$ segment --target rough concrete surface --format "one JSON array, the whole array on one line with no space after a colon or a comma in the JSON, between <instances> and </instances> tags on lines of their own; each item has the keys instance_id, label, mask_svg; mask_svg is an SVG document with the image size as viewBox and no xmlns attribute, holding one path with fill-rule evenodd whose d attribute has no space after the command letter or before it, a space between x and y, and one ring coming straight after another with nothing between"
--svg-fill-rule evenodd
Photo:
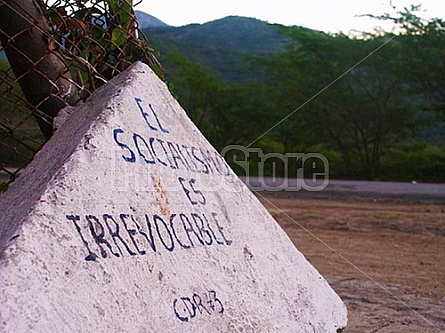
<instances>
[{"instance_id":1,"label":"rough concrete surface","mask_svg":"<svg viewBox=\"0 0 445 333\"><path fill-rule=\"evenodd\" d=\"M0 219L0 332L335 332L346 325L346 307L325 280L296 249L285 233L210 145L172 97L166 87L146 65L137 63L101 89L85 104L57 123L56 133L21 176L0 199L1 214Z\"/></svg>"}]
</instances>

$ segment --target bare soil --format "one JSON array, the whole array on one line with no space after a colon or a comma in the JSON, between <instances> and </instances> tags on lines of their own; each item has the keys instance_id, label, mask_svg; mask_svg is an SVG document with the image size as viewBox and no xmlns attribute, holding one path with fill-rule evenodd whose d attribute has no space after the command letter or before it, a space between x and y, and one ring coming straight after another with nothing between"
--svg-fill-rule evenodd
<instances>
[{"instance_id":1,"label":"bare soil","mask_svg":"<svg viewBox=\"0 0 445 333\"><path fill-rule=\"evenodd\" d=\"M263 193L257 194L261 201L284 229L297 247L328 281L345 303L348 309L348 325L344 333L354 333L445 332L445 205L402 202L353 202L336 199L312 199Z\"/></svg>"}]
</instances>

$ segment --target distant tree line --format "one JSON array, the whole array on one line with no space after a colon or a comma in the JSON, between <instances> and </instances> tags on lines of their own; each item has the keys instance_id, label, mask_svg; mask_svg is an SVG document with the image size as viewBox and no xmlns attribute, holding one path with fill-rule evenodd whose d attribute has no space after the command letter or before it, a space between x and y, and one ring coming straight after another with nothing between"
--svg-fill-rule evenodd
<instances>
[{"instance_id":1,"label":"distant tree line","mask_svg":"<svg viewBox=\"0 0 445 333\"><path fill-rule=\"evenodd\" d=\"M445 23L442 19L423 20L408 10L395 17L381 17L396 21L402 31L396 35L389 33L364 34L362 38L351 38L342 34L332 35L298 27L278 27L281 33L292 40L285 50L267 57L250 59L251 67L245 70L260 72L265 79L247 82L226 82L210 69L196 64L178 52L171 53L164 61L168 78L180 102L198 126L219 150L230 144L252 145L262 148L264 152L322 152L330 162L331 177L338 178L404 181L412 180L438 182L445 181L444 117L445 112ZM292 112L294 113L266 135L261 135Z\"/></svg>"}]
</instances>

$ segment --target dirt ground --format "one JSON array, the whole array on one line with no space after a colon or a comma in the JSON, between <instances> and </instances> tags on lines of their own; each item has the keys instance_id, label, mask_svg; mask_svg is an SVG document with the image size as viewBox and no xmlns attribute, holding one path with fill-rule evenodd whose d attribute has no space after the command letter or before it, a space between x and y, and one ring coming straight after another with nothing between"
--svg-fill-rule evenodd
<instances>
[{"instance_id":1,"label":"dirt ground","mask_svg":"<svg viewBox=\"0 0 445 333\"><path fill-rule=\"evenodd\" d=\"M354 202L336 199L304 199L286 195L261 193L257 196L285 230L296 246L329 282L345 303L348 309L348 325L344 333L396 333L403 332L414 333L445 332L445 205L402 202Z\"/></svg>"}]
</instances>

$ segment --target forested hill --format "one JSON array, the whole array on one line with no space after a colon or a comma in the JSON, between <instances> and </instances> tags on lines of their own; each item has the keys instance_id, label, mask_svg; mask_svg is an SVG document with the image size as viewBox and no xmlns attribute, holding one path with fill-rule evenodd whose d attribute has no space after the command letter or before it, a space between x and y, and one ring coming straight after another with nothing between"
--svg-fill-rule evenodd
<instances>
[{"instance_id":1,"label":"forested hill","mask_svg":"<svg viewBox=\"0 0 445 333\"><path fill-rule=\"evenodd\" d=\"M239 70L246 66L246 56L266 56L283 50L289 42L289 38L277 32L277 27L256 19L234 16L224 18L203 24L193 24L181 27L157 27L144 30L149 39L150 44L160 55L160 60L165 62L166 57L174 52L179 52L198 64L211 68L220 74L223 79L238 81L245 78L250 74Z\"/></svg>"},{"instance_id":2,"label":"forested hill","mask_svg":"<svg viewBox=\"0 0 445 333\"><path fill-rule=\"evenodd\" d=\"M136 10L135 13L137 17L139 28L142 29L157 27L167 27L168 25L157 18L146 13L141 11Z\"/></svg>"},{"instance_id":3,"label":"forested hill","mask_svg":"<svg viewBox=\"0 0 445 333\"><path fill-rule=\"evenodd\" d=\"M322 154L329 162L329 175L334 178L404 181L445 181L445 114L444 69L445 22L439 19L423 20L408 11L396 19L409 29L397 36L378 33L360 38L352 38L345 35L332 35L296 26L291 27L272 25L255 19L231 16L201 25L197 24L180 27L159 27L146 29L150 46L155 49L166 73L166 80L175 95L195 123L216 148L221 151L229 145L237 144L249 146L253 143L264 151L284 154L298 152L314 152ZM295 164L279 170L266 166L261 170L287 177L284 170L298 170L299 165ZM310 172L325 172L321 165L314 165L314 170L303 170L310 179ZM255 161L249 167L249 173L255 174ZM232 163L236 171L242 174L245 170Z\"/></svg>"}]
</instances>

